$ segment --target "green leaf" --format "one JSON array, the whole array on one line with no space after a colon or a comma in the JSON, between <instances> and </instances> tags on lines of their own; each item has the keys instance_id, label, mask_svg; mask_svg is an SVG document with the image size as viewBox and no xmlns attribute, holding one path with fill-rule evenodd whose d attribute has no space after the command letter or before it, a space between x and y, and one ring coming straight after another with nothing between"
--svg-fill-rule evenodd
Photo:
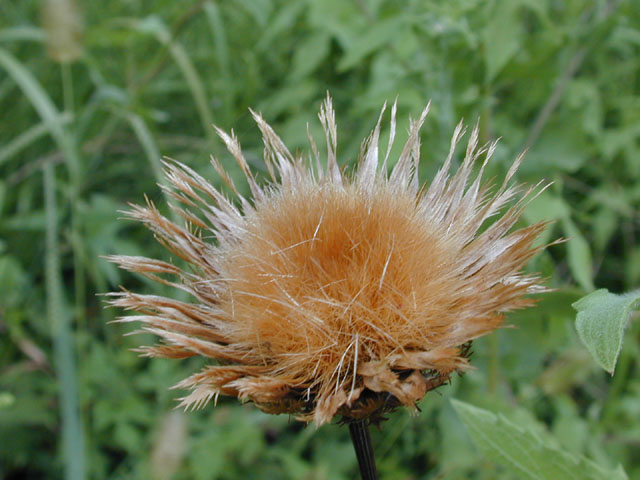
<instances>
[{"instance_id":1,"label":"green leaf","mask_svg":"<svg viewBox=\"0 0 640 480\"><path fill-rule=\"evenodd\" d=\"M330 41L330 37L324 33L313 34L302 40L300 44L295 51L292 63L292 71L290 75L293 80L300 80L314 71L329 54Z\"/></svg>"},{"instance_id":2,"label":"green leaf","mask_svg":"<svg viewBox=\"0 0 640 480\"><path fill-rule=\"evenodd\" d=\"M547 190L533 200L527 207L524 213L525 220L531 224L539 222L550 221L563 218L570 216L570 208L564 200L560 197L555 195ZM545 245L550 241L553 228L546 228L537 241L539 245Z\"/></svg>"},{"instance_id":3,"label":"green leaf","mask_svg":"<svg viewBox=\"0 0 640 480\"><path fill-rule=\"evenodd\" d=\"M518 50L520 45L522 36L520 22L517 9L518 5L517 2L509 2L496 8L484 32L486 75L487 81L492 81L503 68L508 63Z\"/></svg>"},{"instance_id":4,"label":"green leaf","mask_svg":"<svg viewBox=\"0 0 640 480\"><path fill-rule=\"evenodd\" d=\"M21 41L28 41L43 42L45 39L45 32L40 28L28 25L17 26L11 27L0 30L0 41L4 42Z\"/></svg>"},{"instance_id":5,"label":"green leaf","mask_svg":"<svg viewBox=\"0 0 640 480\"><path fill-rule=\"evenodd\" d=\"M344 56L339 62L337 66L338 71L343 72L349 70L357 65L367 56L373 52L389 44L399 32L402 28L406 28L405 19L401 17L395 17L383 20L377 23L365 33L349 48Z\"/></svg>"},{"instance_id":6,"label":"green leaf","mask_svg":"<svg viewBox=\"0 0 640 480\"><path fill-rule=\"evenodd\" d=\"M15 397L12 393L8 392L0 392L0 409L5 409L11 406L15 403L16 399Z\"/></svg>"},{"instance_id":7,"label":"green leaf","mask_svg":"<svg viewBox=\"0 0 640 480\"><path fill-rule=\"evenodd\" d=\"M292 31L295 27L296 21L300 14L305 10L306 6L305 2L288 2L279 7L272 18L268 28L262 32L260 42L255 46L256 52L262 53L273 50L273 41L284 36L284 32Z\"/></svg>"},{"instance_id":8,"label":"green leaf","mask_svg":"<svg viewBox=\"0 0 640 480\"><path fill-rule=\"evenodd\" d=\"M613 375L616 363L622 347L624 331L632 311L640 307L640 290L619 295L613 294L604 289L600 289L584 297L571 305L578 311L576 322L576 328L580 338L599 365Z\"/></svg>"},{"instance_id":9,"label":"green leaf","mask_svg":"<svg viewBox=\"0 0 640 480\"><path fill-rule=\"evenodd\" d=\"M228 40L224 20L215 2L208 1L203 4L203 10L207 18L214 39L217 61L222 74L226 79L231 79L231 66ZM228 82L233 84L232 80Z\"/></svg>"},{"instance_id":10,"label":"green leaf","mask_svg":"<svg viewBox=\"0 0 640 480\"><path fill-rule=\"evenodd\" d=\"M0 65L6 70L26 96L40 116L50 133L63 153L71 175L77 175L80 169L80 158L71 136L63 127L62 116L58 111L53 101L47 92L26 67L7 51L0 48Z\"/></svg>"},{"instance_id":11,"label":"green leaf","mask_svg":"<svg viewBox=\"0 0 640 480\"><path fill-rule=\"evenodd\" d=\"M589 158L580 146L585 144L586 138L582 127L578 125L573 128L561 128L559 122L549 126L548 130L542 135L526 158L525 169L530 175L549 176L556 172L574 173L582 167Z\"/></svg>"},{"instance_id":12,"label":"green leaf","mask_svg":"<svg viewBox=\"0 0 640 480\"><path fill-rule=\"evenodd\" d=\"M195 106L200 116L204 132L210 139L213 135L212 125L214 124L213 117L207 98L207 93L203 82L186 49L176 40L172 38L169 29L158 16L152 15L134 23L132 27L141 32L153 35L162 45L166 46L171 56L183 75L187 86L193 97Z\"/></svg>"},{"instance_id":13,"label":"green leaf","mask_svg":"<svg viewBox=\"0 0 640 480\"><path fill-rule=\"evenodd\" d=\"M563 230L568 239L567 246L567 262L572 275L579 286L586 291L593 291L595 287L593 281L591 247L571 218L571 208L564 199L548 192L544 192L541 196L534 200L525 212L526 219L531 222L554 219L560 219ZM546 242L550 232L548 228L542 240Z\"/></svg>"},{"instance_id":14,"label":"green leaf","mask_svg":"<svg viewBox=\"0 0 640 480\"><path fill-rule=\"evenodd\" d=\"M41 122L25 131L0 148L0 166L17 154L34 143L49 132L49 125L45 122ZM59 115L58 122L63 125L67 125L73 120L73 116L68 111Z\"/></svg>"},{"instance_id":15,"label":"green leaf","mask_svg":"<svg viewBox=\"0 0 640 480\"><path fill-rule=\"evenodd\" d=\"M580 286L587 291L591 291L595 289L593 282L592 265L592 258L590 246L580 231L568 216L561 221L566 234L569 239L567 243L567 259L572 275Z\"/></svg>"},{"instance_id":16,"label":"green leaf","mask_svg":"<svg viewBox=\"0 0 640 480\"><path fill-rule=\"evenodd\" d=\"M521 478L535 480L624 480L628 478L621 467L613 471L604 468L582 456L574 455L553 446L529 429L523 428L502 416L457 400L452 400L452 404L476 444L490 460L507 467Z\"/></svg>"},{"instance_id":17,"label":"green leaf","mask_svg":"<svg viewBox=\"0 0 640 480\"><path fill-rule=\"evenodd\" d=\"M65 478L69 480L81 480L85 478L86 466L83 420L80 413L78 379L75 356L75 348L70 315L64 304L64 293L63 286L56 195L56 181L53 171L53 166L50 162L44 166L44 191L46 218L47 219L45 236L46 248L45 255L46 301L46 312L51 328L54 354L53 358L59 385L59 405L62 425L61 438L65 462Z\"/></svg>"}]
</instances>

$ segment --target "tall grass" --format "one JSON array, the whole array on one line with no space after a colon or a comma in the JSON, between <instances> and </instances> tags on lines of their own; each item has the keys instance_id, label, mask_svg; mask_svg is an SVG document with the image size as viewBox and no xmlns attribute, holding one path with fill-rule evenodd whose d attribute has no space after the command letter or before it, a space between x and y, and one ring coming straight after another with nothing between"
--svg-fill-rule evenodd
<instances>
[{"instance_id":1,"label":"tall grass","mask_svg":"<svg viewBox=\"0 0 640 480\"><path fill-rule=\"evenodd\" d=\"M85 478L84 433L79 409L76 362L70 312L65 304L62 282L59 244L58 213L56 197L56 183L53 166L47 163L43 170L43 176L46 222L46 252L45 263L47 306L47 319L50 324L54 355L54 362L57 382L62 424L61 446L65 468L65 478L69 480L81 480Z\"/></svg>"}]
</instances>

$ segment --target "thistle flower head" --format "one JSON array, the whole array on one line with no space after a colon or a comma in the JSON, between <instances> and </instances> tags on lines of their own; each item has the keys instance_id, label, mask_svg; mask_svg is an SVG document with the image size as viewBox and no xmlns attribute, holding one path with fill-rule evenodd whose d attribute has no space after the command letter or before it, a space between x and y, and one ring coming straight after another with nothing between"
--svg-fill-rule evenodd
<instances>
[{"instance_id":1,"label":"thistle flower head","mask_svg":"<svg viewBox=\"0 0 640 480\"><path fill-rule=\"evenodd\" d=\"M419 187L417 172L420 152L419 131L429 108L409 127L409 138L389 175L386 170L395 133L395 104L391 111L390 138L383 158L379 149L380 120L364 143L356 170L349 175L339 169L336 158L336 128L331 101L327 97L319 116L327 136L327 162L321 162L315 143L310 139L314 166L292 155L264 119L253 113L265 143L265 160L272 182L261 188L250 170L235 136L217 130L246 176L253 199L244 199L215 158L213 164L238 198L232 202L190 168L177 162L164 162L174 209L184 221L176 223L163 216L149 200L145 206L134 206L129 216L144 223L171 253L187 262L189 269L145 257L111 256L121 267L190 293L191 302L124 291L115 294L111 304L140 313L121 320L141 322L144 329L163 339L161 344L141 348L145 355L174 358L200 355L211 359L210 365L177 385L192 392L181 401L184 406L201 406L220 394L251 401L267 413L294 413L299 419L324 424L337 415L350 419L379 419L384 412L401 405L411 408L429 391L446 382L454 372L467 370L469 342L501 326L505 312L533 304L526 294L544 291L537 276L522 273L522 267L539 249L531 245L546 225L538 224L511 231L536 187L526 190L509 182L519 165L517 159L500 187L493 188L481 182L482 172L495 147L495 143L478 148L478 129L472 131L464 159L456 174L450 172L455 147L465 132L461 123L454 132L448 157L430 185ZM479 159L483 159L477 175L471 173ZM489 217L499 217L486 227Z\"/></svg>"}]
</instances>

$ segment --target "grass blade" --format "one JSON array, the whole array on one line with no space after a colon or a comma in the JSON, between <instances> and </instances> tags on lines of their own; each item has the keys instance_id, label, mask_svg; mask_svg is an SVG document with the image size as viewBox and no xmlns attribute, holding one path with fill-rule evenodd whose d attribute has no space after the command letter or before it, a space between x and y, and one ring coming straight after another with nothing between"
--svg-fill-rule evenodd
<instances>
[{"instance_id":1,"label":"grass blade","mask_svg":"<svg viewBox=\"0 0 640 480\"><path fill-rule=\"evenodd\" d=\"M153 136L147 125L142 117L136 114L129 112L126 116L146 155L150 165L157 184L159 185L164 184L165 178L160 160L161 155ZM172 209L168 214L172 220L177 221L178 217ZM171 200L169 195L163 190L163 194L168 202Z\"/></svg>"},{"instance_id":2,"label":"grass blade","mask_svg":"<svg viewBox=\"0 0 640 480\"><path fill-rule=\"evenodd\" d=\"M25 131L19 135L0 149L0 167L18 153L49 133L49 127L45 122L41 122ZM69 124L72 121L73 117L70 113L66 112L60 116L58 121L63 125Z\"/></svg>"},{"instance_id":3,"label":"grass blade","mask_svg":"<svg viewBox=\"0 0 640 480\"><path fill-rule=\"evenodd\" d=\"M80 172L80 159L72 138L63 128L60 114L54 103L40 84L26 67L7 51L0 47L0 64L10 75L34 107L62 152L72 178L77 179Z\"/></svg>"},{"instance_id":4,"label":"grass blade","mask_svg":"<svg viewBox=\"0 0 640 480\"><path fill-rule=\"evenodd\" d=\"M208 1L203 4L203 10L206 16L214 41L216 57L220 71L220 75L228 89L226 93L228 100L224 102L222 106L225 119L230 119L231 106L236 96L236 92L235 88L236 82L233 81L231 70L231 65L226 31L224 21L217 5L212 1Z\"/></svg>"},{"instance_id":5,"label":"grass blade","mask_svg":"<svg viewBox=\"0 0 640 480\"><path fill-rule=\"evenodd\" d=\"M171 34L165 24L157 16L151 16L134 24L134 28L141 32L152 34L162 45L166 46L171 56L174 60L181 71L186 81L188 88L193 96L195 105L198 111L205 134L210 139L214 138L213 131L213 116L207 100L207 94L201 79L187 52L181 44L172 38Z\"/></svg>"},{"instance_id":6,"label":"grass blade","mask_svg":"<svg viewBox=\"0 0 640 480\"><path fill-rule=\"evenodd\" d=\"M85 478L84 438L78 402L77 375L69 313L64 306L58 241L57 208L55 196L56 182L52 166L49 162L44 168L44 190L46 217L46 260L45 264L47 307L47 315L51 326L55 360L55 368L58 380L59 396L62 425L62 445L65 469L65 479L70 480L81 480Z\"/></svg>"},{"instance_id":7,"label":"grass blade","mask_svg":"<svg viewBox=\"0 0 640 480\"><path fill-rule=\"evenodd\" d=\"M160 161L161 155L156 143L151 132L141 116L133 113L128 113L126 117L139 141L147 157L157 184L163 183L164 175Z\"/></svg>"},{"instance_id":8,"label":"grass blade","mask_svg":"<svg viewBox=\"0 0 640 480\"><path fill-rule=\"evenodd\" d=\"M44 42L45 38L45 34L42 29L32 26L22 25L24 26L19 26L11 27L0 30L0 42L25 41Z\"/></svg>"}]
</instances>

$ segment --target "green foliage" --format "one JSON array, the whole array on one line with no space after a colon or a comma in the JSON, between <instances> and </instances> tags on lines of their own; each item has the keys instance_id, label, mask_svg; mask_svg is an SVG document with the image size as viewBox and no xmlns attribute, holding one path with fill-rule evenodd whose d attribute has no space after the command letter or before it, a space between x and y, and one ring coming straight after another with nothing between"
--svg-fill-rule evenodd
<instances>
[{"instance_id":1,"label":"green foliage","mask_svg":"<svg viewBox=\"0 0 640 480\"><path fill-rule=\"evenodd\" d=\"M556 447L548 436L519 426L503 417L463 402L453 400L453 405L477 445L490 459L511 469L523 479L538 480L555 480L560 478L570 480L628 480L621 467L614 471L610 471L583 457L577 457L567 453Z\"/></svg>"},{"instance_id":2,"label":"green foliage","mask_svg":"<svg viewBox=\"0 0 640 480\"><path fill-rule=\"evenodd\" d=\"M640 306L640 290L620 295L613 294L604 289L600 289L576 301L572 306L577 310L576 327L580 338L599 365L613 375L618 357L623 345L624 332L632 312Z\"/></svg>"},{"instance_id":3,"label":"green foliage","mask_svg":"<svg viewBox=\"0 0 640 480\"><path fill-rule=\"evenodd\" d=\"M554 184L525 210L526 221L552 220L540 243L567 238L535 258L529 268L544 275L555 292L544 295L535 309L510 313L507 322L517 327L474 342L473 371L426 397L416 418L398 411L372 435L383 478L514 479L513 473L482 458L448 400L452 396L502 415L496 416L463 406L476 435L518 435L554 452L541 459L589 458L575 467L613 472L622 464L630 479L640 476L637 446L640 441L640 349L637 322L630 321L620 350L632 298L597 291L579 303L578 336L571 304L594 290L633 291L640 285L640 141L640 13L634 0L490 1L299 0L152 2L81 2L84 21L83 56L73 64L58 64L46 55L49 40L42 26L40 0L0 3L0 215L0 478L61 478L86 466L86 478L292 478L354 478L357 466L344 428L330 426L315 430L221 397L217 407L184 414L175 438L167 423L179 392L167 388L202 366L199 360L176 362L141 359L128 350L152 338L124 336L132 327L107 323L115 318L98 294L124 287L158 294L158 288L115 268L101 257L114 253L167 257L145 229L118 219L128 202L142 202L144 193L162 206L160 155L183 161L220 186L207 157L217 156L242 190L242 175L209 124L234 129L259 180L267 178L260 137L247 109L260 110L292 149L307 152L307 121L312 135L321 139L316 111L329 90L337 111L340 163L348 168L377 118L381 104L398 98L398 118L416 117L430 98L433 106L423 131L421 177L428 180L446 155L453 129L462 116L471 124L479 119L482 142L503 136L486 176L500 178L520 150L529 149L517 181L530 184L546 179ZM166 437L175 439L175 465L164 467L159 453ZM613 377L598 369L580 343L582 338L607 370L617 369ZM398 146L409 123L398 125Z\"/></svg>"}]
</instances>

